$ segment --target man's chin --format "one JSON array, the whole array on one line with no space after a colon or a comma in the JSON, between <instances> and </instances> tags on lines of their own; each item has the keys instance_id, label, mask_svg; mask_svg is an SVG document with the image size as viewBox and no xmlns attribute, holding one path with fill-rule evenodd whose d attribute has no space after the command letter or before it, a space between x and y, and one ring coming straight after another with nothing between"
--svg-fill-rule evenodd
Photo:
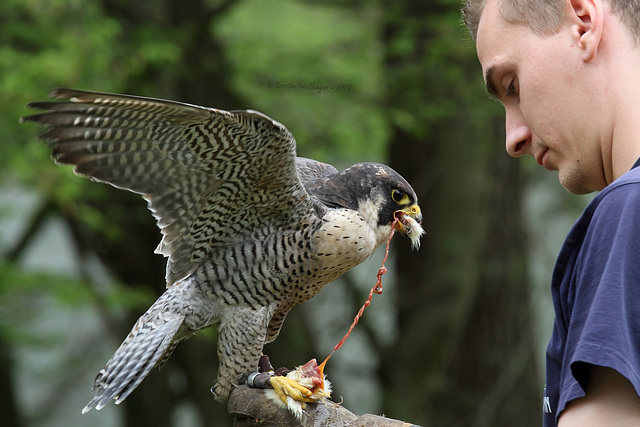
<instances>
[{"instance_id":1,"label":"man's chin","mask_svg":"<svg viewBox=\"0 0 640 427\"><path fill-rule=\"evenodd\" d=\"M601 190L603 188L593 188L586 183L579 171L575 170L574 169L573 173L563 173L559 171L558 178L561 185L569 192L576 195L583 195L591 193L595 191Z\"/></svg>"}]
</instances>

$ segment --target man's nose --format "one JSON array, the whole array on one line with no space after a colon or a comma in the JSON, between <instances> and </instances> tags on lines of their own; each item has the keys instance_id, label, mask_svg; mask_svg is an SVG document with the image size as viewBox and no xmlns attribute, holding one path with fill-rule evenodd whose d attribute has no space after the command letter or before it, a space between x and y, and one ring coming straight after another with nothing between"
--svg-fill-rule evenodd
<instances>
[{"instance_id":1,"label":"man's nose","mask_svg":"<svg viewBox=\"0 0 640 427\"><path fill-rule=\"evenodd\" d=\"M506 137L506 150L508 154L514 157L518 157L527 154L531 154L531 148L532 132L525 122L520 112L516 109L506 109L505 123Z\"/></svg>"}]
</instances>

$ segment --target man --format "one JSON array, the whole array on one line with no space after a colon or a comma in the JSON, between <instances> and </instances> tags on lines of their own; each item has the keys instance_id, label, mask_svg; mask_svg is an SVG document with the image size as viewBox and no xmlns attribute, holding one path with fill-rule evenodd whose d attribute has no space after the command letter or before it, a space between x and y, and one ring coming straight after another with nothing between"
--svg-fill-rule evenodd
<instances>
[{"instance_id":1,"label":"man","mask_svg":"<svg viewBox=\"0 0 640 427\"><path fill-rule=\"evenodd\" d=\"M465 22L475 41L488 92L504 104L506 115L506 150L512 156L532 155L543 168L558 171L559 182L572 193L579 194L600 191L571 231L560 253L552 279L552 292L556 316L553 333L547 351L547 374L543 408L545 426L640 426L640 166L640 94L640 0L468 0L463 11Z\"/></svg>"}]
</instances>

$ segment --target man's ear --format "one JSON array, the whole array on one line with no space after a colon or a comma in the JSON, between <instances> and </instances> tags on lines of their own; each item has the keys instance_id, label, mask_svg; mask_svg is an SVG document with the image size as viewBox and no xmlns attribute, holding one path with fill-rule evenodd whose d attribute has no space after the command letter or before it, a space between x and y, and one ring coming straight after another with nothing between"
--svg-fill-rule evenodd
<instances>
[{"instance_id":1,"label":"man's ear","mask_svg":"<svg viewBox=\"0 0 640 427\"><path fill-rule=\"evenodd\" d=\"M568 18L571 22L572 34L575 38L577 44L583 51L583 61L588 62L595 58L602 36L604 21L604 6L601 0L566 0L567 14Z\"/></svg>"}]
</instances>

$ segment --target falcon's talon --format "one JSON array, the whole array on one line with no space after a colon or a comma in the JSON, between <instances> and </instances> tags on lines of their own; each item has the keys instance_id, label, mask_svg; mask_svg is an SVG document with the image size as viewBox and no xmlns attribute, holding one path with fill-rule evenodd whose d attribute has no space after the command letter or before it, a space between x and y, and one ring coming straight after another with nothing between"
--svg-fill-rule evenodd
<instances>
[{"instance_id":1,"label":"falcon's talon","mask_svg":"<svg viewBox=\"0 0 640 427\"><path fill-rule=\"evenodd\" d=\"M285 367L281 367L276 369L275 368L274 375L277 376L286 376L291 370Z\"/></svg>"},{"instance_id":2,"label":"falcon's talon","mask_svg":"<svg viewBox=\"0 0 640 427\"><path fill-rule=\"evenodd\" d=\"M259 359L258 366L258 372L272 372L275 370L274 369L270 361L270 359L268 355L264 354L262 354Z\"/></svg>"}]
</instances>

